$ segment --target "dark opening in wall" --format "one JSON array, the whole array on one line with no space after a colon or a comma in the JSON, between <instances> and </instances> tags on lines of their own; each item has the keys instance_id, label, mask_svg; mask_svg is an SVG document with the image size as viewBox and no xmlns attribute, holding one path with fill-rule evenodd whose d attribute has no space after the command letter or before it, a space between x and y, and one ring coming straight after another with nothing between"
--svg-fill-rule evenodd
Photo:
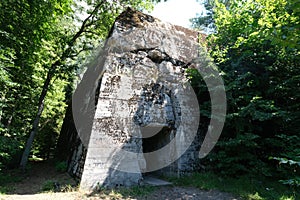
<instances>
[{"instance_id":1,"label":"dark opening in wall","mask_svg":"<svg viewBox=\"0 0 300 200\"><path fill-rule=\"evenodd\" d=\"M142 141L143 153L149 153L160 149L167 145L171 141L172 137L172 129L168 127L158 126L149 126L141 128L141 132L143 137ZM149 158L150 157L145 156L146 166L146 171L149 171L149 169L153 169L159 162L165 162L165 161L161 159L165 159L162 155L161 158L158 154L158 156ZM156 171L152 172L144 173L144 175L155 174L159 173L157 172L159 171ZM172 152L168 152L166 153L170 153Z\"/></svg>"}]
</instances>

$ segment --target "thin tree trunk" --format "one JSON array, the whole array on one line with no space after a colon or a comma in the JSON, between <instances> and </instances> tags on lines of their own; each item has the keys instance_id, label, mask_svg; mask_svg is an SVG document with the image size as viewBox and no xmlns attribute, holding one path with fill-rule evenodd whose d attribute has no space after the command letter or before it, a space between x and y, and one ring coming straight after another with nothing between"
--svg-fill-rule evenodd
<instances>
[{"instance_id":1,"label":"thin tree trunk","mask_svg":"<svg viewBox=\"0 0 300 200\"><path fill-rule=\"evenodd\" d=\"M13 109L9 118L8 119L6 126L8 134L10 132L10 128L15 115L15 112L18 104L14 104ZM14 95L14 101L17 102L18 102L19 98L19 95Z\"/></svg>"},{"instance_id":2,"label":"thin tree trunk","mask_svg":"<svg viewBox=\"0 0 300 200\"><path fill-rule=\"evenodd\" d=\"M15 107L14 105L13 110L7 122L6 129L7 127L7 131L9 134L11 125L13 119L15 115L16 105Z\"/></svg>"},{"instance_id":3,"label":"thin tree trunk","mask_svg":"<svg viewBox=\"0 0 300 200\"><path fill-rule=\"evenodd\" d=\"M51 69L49 69L46 80L45 81L42 90L39 100L38 109L38 111L34 120L32 129L31 131L24 150L22 156L20 164L20 168L23 170L25 170L28 160L32 144L35 136L38 130L38 127L40 119L41 116L44 108L44 101L48 91L50 83L54 73L54 71L56 67L54 64Z\"/></svg>"},{"instance_id":4,"label":"thin tree trunk","mask_svg":"<svg viewBox=\"0 0 300 200\"><path fill-rule=\"evenodd\" d=\"M4 95L2 97L0 102L2 105L0 108L0 124L2 122L3 108L6 102L5 103L5 99L6 93L4 93Z\"/></svg>"}]
</instances>

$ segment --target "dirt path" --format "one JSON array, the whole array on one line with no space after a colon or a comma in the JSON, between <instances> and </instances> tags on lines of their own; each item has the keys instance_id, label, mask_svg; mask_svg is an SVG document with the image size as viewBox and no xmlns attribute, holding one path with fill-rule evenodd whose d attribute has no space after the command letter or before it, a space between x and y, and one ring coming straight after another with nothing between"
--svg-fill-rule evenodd
<instances>
[{"instance_id":1,"label":"dirt path","mask_svg":"<svg viewBox=\"0 0 300 200\"><path fill-rule=\"evenodd\" d=\"M42 193L43 188L49 183L58 183L61 189L67 186L76 185L74 180L66 173L60 173L56 172L53 163L36 163L31 167L30 173L24 174L25 178L20 182L9 185L11 191L6 195L0 195L0 200L71 200L98 200L102 199L107 200L113 199L120 200L126 199L127 200L232 200L239 199L230 194L212 190L213 191L205 191L190 187L165 186L156 188L152 191L143 196L139 195L134 195L122 194L122 192L111 191L107 191L91 195L78 192L77 188L68 188L69 192L52 192Z\"/></svg>"},{"instance_id":2,"label":"dirt path","mask_svg":"<svg viewBox=\"0 0 300 200\"><path fill-rule=\"evenodd\" d=\"M68 185L72 185L75 186L76 182L66 173L57 172L54 166L54 162L50 161L46 162L40 162L30 163L30 167L28 171L25 173L19 173L14 175L23 177L22 181L12 184L8 185L10 194L17 194L21 195L30 194L35 194L43 192L43 188L52 183L58 183L63 187Z\"/></svg>"},{"instance_id":3,"label":"dirt path","mask_svg":"<svg viewBox=\"0 0 300 200\"><path fill-rule=\"evenodd\" d=\"M229 194L216 191L202 191L194 188L174 187L162 187L148 195L147 196L135 197L134 196L130 197L123 196L119 194L96 194L91 196L77 192L59 193L46 193L42 194L22 195L6 195L0 196L0 200L98 200L102 199L107 200L113 199L120 200L176 200L236 200L238 199Z\"/></svg>"}]
</instances>

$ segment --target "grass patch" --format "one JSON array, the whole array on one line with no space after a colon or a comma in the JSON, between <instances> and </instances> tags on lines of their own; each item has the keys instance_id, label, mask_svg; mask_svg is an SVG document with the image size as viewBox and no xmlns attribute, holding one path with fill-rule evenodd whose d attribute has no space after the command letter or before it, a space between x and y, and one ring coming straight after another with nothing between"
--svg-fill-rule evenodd
<instances>
[{"instance_id":1,"label":"grass patch","mask_svg":"<svg viewBox=\"0 0 300 200\"><path fill-rule=\"evenodd\" d=\"M11 185L11 184L19 182L22 180L23 180L24 176L22 175L20 170L13 170L9 171L0 173L0 194L6 194L14 190L14 189Z\"/></svg>"},{"instance_id":2,"label":"grass patch","mask_svg":"<svg viewBox=\"0 0 300 200\"><path fill-rule=\"evenodd\" d=\"M56 188L55 189L56 183L55 182L51 180L47 180L47 181L43 183L42 187L42 191L47 192L53 192Z\"/></svg>"},{"instance_id":3,"label":"grass patch","mask_svg":"<svg viewBox=\"0 0 300 200\"><path fill-rule=\"evenodd\" d=\"M176 185L181 186L191 186L196 187L200 189L206 190L215 189L220 191L227 192L234 194L248 200L268 200L272 199L277 200L295 200L300 197L299 189L297 192L295 187L293 188L283 185L277 181L264 178L256 178L245 176L237 178L228 178L221 177L211 173L196 173L189 176L178 178L167 178L171 181Z\"/></svg>"},{"instance_id":4,"label":"grass patch","mask_svg":"<svg viewBox=\"0 0 300 200\"><path fill-rule=\"evenodd\" d=\"M3 195L7 194L10 190L8 187L4 186L0 186L0 195Z\"/></svg>"},{"instance_id":5,"label":"grass patch","mask_svg":"<svg viewBox=\"0 0 300 200\"><path fill-rule=\"evenodd\" d=\"M116 191L121 194L123 195L121 196L128 197L138 197L145 196L153 192L156 188L152 186L133 186L135 187L127 188L121 188Z\"/></svg>"},{"instance_id":6,"label":"grass patch","mask_svg":"<svg viewBox=\"0 0 300 200\"><path fill-rule=\"evenodd\" d=\"M143 197L148 195L156 190L156 187L150 186L133 186L135 187L125 188L127 187L122 187L114 189L103 189L97 192L94 192L88 196L97 196L103 199L108 199L106 198L118 200L125 199L133 198L138 197Z\"/></svg>"},{"instance_id":7,"label":"grass patch","mask_svg":"<svg viewBox=\"0 0 300 200\"><path fill-rule=\"evenodd\" d=\"M63 182L65 183L61 183L55 180L48 180L44 182L41 189L43 193L44 192L73 192L78 190L78 188L73 185L73 186L69 183Z\"/></svg>"}]
</instances>

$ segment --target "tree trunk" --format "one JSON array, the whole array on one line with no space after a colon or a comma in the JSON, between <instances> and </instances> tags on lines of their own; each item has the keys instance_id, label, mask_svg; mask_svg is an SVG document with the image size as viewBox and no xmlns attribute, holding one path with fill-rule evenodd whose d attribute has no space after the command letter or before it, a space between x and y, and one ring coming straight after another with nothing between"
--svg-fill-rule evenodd
<instances>
[{"instance_id":1,"label":"tree trunk","mask_svg":"<svg viewBox=\"0 0 300 200\"><path fill-rule=\"evenodd\" d=\"M18 104L14 104L11 114L8 119L6 125L6 127L9 134L10 130L11 124L15 115L16 108ZM18 99L18 95L14 95L14 101L17 102L18 102L19 98Z\"/></svg>"},{"instance_id":2,"label":"tree trunk","mask_svg":"<svg viewBox=\"0 0 300 200\"><path fill-rule=\"evenodd\" d=\"M33 122L32 129L30 133L29 137L26 143L26 145L23 152L20 164L20 168L23 170L25 170L28 160L32 144L35 136L38 130L38 127L40 119L41 116L44 108L44 101L48 91L50 83L54 73L56 67L54 64L49 70L47 76L47 77L44 83L41 94L39 99L38 110L38 111L35 118Z\"/></svg>"},{"instance_id":3,"label":"tree trunk","mask_svg":"<svg viewBox=\"0 0 300 200\"><path fill-rule=\"evenodd\" d=\"M1 102L0 106L1 104L0 111L0 124L2 120L3 110L4 105L6 102L5 101L6 93L4 93L3 97L2 95L0 102Z\"/></svg>"}]
</instances>

